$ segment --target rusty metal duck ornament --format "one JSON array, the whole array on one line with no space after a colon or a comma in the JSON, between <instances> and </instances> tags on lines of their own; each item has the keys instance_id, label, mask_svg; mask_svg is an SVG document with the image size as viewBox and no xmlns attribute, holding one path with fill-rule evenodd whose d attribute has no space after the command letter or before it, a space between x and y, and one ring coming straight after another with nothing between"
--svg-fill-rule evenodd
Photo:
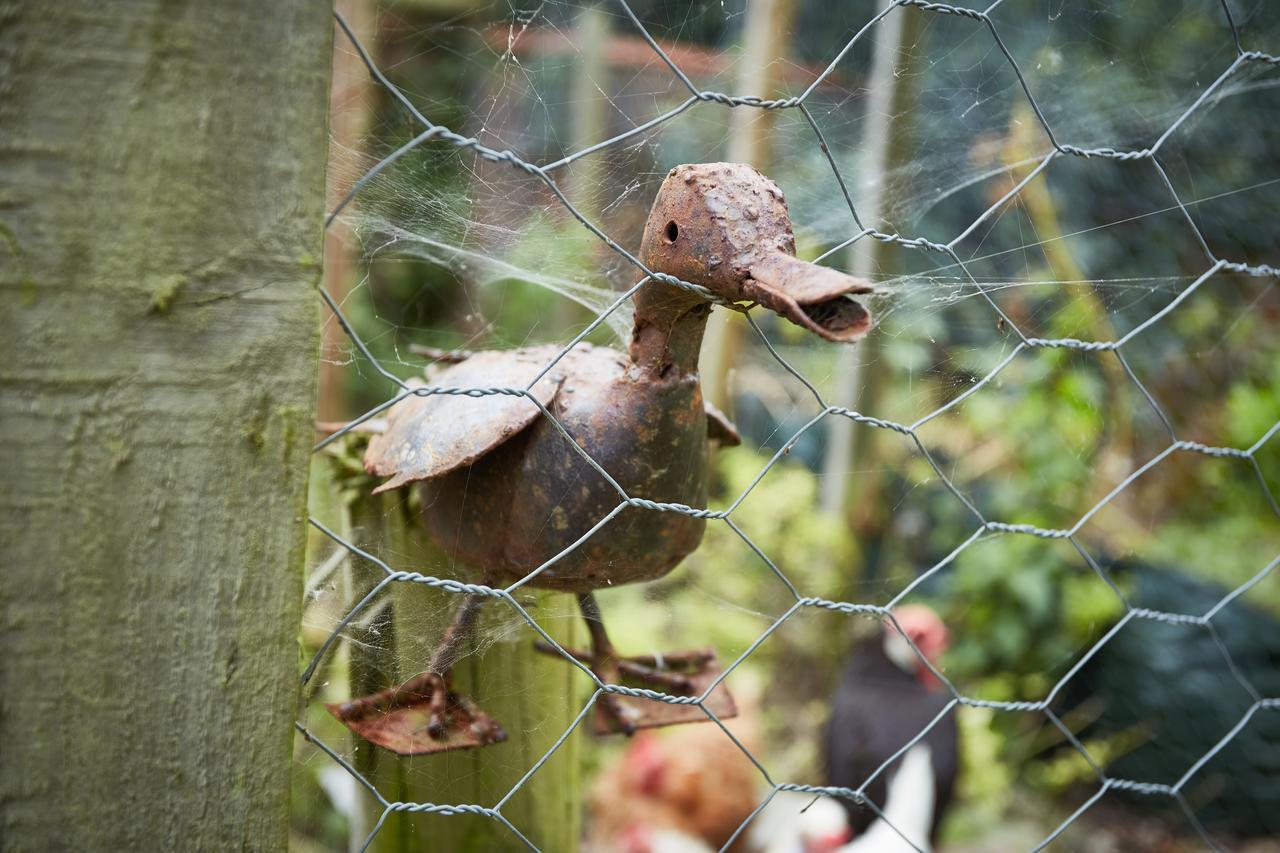
<instances>
[{"instance_id":1,"label":"rusty metal duck ornament","mask_svg":"<svg viewBox=\"0 0 1280 853\"><path fill-rule=\"evenodd\" d=\"M389 478L377 492L418 483L429 537L449 556L476 570L485 584L510 583L525 577L581 538L620 503L619 492L572 447L561 432L525 397L409 396L391 408L384 432L372 438L363 461L370 474ZM690 290L652 279L635 294L634 326L627 354L582 343L573 348L530 391L568 433L631 497L704 508L708 497L708 438L736 444L737 433L723 415L703 403L697 360L712 302ZM827 341L858 340L870 327L870 313L850 296L872 291L868 283L795 259L795 241L783 194L773 182L745 164L679 165L666 176L647 220L639 257L652 270L703 286L727 302L756 302ZM621 676L687 695L704 691L718 670L709 651L634 658L620 657L605 632L593 590L663 577L700 544L705 519L629 505L585 541L528 581L531 586L574 593L589 627L591 650L568 650L607 683L621 683ZM451 665L475 624L481 596L466 597L423 675L366 697L330 706L331 712L365 739L406 755L491 744L505 738L503 730L471 701L449 689ZM560 349L554 345L470 354L431 376L433 385L472 387L528 385ZM608 693L598 701L597 731L621 731L705 717L697 708Z\"/></svg>"}]
</instances>

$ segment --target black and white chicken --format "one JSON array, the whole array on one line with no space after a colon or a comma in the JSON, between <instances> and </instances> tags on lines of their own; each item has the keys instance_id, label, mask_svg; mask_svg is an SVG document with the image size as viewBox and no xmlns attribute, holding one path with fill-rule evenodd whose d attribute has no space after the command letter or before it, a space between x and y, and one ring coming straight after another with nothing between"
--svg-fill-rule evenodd
<instances>
[{"instance_id":1,"label":"black and white chicken","mask_svg":"<svg viewBox=\"0 0 1280 853\"><path fill-rule=\"evenodd\" d=\"M923 738L866 786L865 793L889 818L892 829L870 809L843 799L856 845L871 833L884 840L874 846L876 850L929 849L935 839L944 814L951 801L958 770L958 731L954 714L947 714L931 727L952 698L902 635L887 621L883 633L856 646L833 695L831 715L824 734L823 752L827 785L856 789L925 729L929 729ZM934 666L948 646L948 631L936 613L924 605L910 605L897 609L894 614L903 631Z\"/></svg>"}]
</instances>

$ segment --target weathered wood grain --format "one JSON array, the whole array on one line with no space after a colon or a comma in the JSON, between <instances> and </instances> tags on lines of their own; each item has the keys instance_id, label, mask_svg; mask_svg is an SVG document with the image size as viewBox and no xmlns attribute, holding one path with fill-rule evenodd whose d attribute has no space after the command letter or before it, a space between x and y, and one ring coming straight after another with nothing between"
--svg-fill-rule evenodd
<instances>
[{"instance_id":1,"label":"weathered wood grain","mask_svg":"<svg viewBox=\"0 0 1280 853\"><path fill-rule=\"evenodd\" d=\"M305 486L315 380L327 95L332 29L329 7L322 2L18 2L0 2L0 478L0 754L0 848L15 850L277 850L285 848L305 512Z\"/></svg>"}]
</instances>

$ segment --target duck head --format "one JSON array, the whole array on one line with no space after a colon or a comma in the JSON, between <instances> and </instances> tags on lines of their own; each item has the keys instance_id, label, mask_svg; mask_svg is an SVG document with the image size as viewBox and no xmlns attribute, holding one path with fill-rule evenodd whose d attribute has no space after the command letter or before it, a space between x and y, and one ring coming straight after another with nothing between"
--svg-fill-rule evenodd
<instances>
[{"instance_id":1,"label":"duck head","mask_svg":"<svg viewBox=\"0 0 1280 853\"><path fill-rule=\"evenodd\" d=\"M801 261L795 257L795 240L785 198L776 184L749 165L730 163L685 164L672 169L661 186L647 221L641 248L641 259L650 268L706 287L728 301L753 301L828 341L850 342L861 338L870 329L870 312L851 295L872 293L872 285L832 269Z\"/></svg>"}]
</instances>

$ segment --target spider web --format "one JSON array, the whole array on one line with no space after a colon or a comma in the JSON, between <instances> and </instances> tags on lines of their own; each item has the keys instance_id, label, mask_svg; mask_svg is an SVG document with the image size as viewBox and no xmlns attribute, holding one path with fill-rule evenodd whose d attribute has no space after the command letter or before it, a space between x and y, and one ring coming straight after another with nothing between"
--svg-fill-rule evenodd
<instances>
[{"instance_id":1,"label":"spider web","mask_svg":"<svg viewBox=\"0 0 1280 853\"><path fill-rule=\"evenodd\" d=\"M884 7L798 4L781 55L761 63L740 48L746 11L736 4L503 4L441 22L390 11L379 18L376 60L344 24L337 37L354 79L384 76L346 107L365 116L365 129L335 143L333 222L356 261L355 286L330 303L344 334L329 336L324 358L350 375L361 414L319 448L333 458L346 503L312 500L319 532L306 629L317 655L305 674L305 734L313 740L322 698L350 687L340 671L358 657L384 681L420 670L426 645L406 642L407 633L436 637L471 576L413 538L411 498L358 509L374 483L358 474L358 448L344 448L349 432L410 392L403 382L424 368L410 344L466 349L627 340L630 294L653 274L637 262L638 238L651 199L672 165L730 158L742 133L767 141L767 172L787 194L801 256L846 268L874 240L875 330L854 356L876 390L865 413L840 395L846 367L831 347L812 345L754 311L730 384L747 446L727 453L705 545L666 581L605 593L602 605L636 614L613 632L638 651L718 614L711 640L749 694L778 678L777 665L800 655L832 668L843 654L849 614L890 619L894 606L914 599L981 609L1002 601L966 567L995 550L1105 590L1109 605L1086 612L1076 642L1027 661L1015 688L990 694L947 680L956 708L1040 717L1095 772L1096 791L1040 834L1048 844L1111 790L1170 797L1205 844L1215 845L1183 790L1232 738L1206 742L1185 760L1186 775L1160 782L1112 777L1060 715L1054 701L1093 656L1134 621L1203 629L1228 686L1247 695L1235 733L1277 702L1239 670L1215 629L1244 594L1274 610L1279 595L1265 581L1276 563L1274 437L1280 412L1251 409L1252 423L1204 386L1233 381L1264 396L1277 359L1274 201L1277 161L1277 34L1262 4L1171 3L1158 14L1117 4L996 4L985 10L909 0ZM840 416L882 437L858 474L895 482L880 493L891 555L876 572L833 572L840 560L866 561L853 535L828 533L818 516L815 472ZM821 688L801 684L809 709L765 713L762 776L762 797L794 790L847 796L878 810L862 791L829 791L785 779L818 780L812 747L777 748L776 734L814 743ZM1146 607L1108 568L1121 556L1178 561L1227 590L1214 606L1178 613ZM1222 482L1247 483L1257 501L1215 522L1239 531L1231 555L1208 560L1171 517L1146 508ZM867 168L872 40L888 14L911 20L894 52L893 152L882 170ZM570 609L484 587L508 606L492 606L472 654L557 633L577 618ZM478 815L529 839L494 803L395 803L372 788L379 823L358 828L371 839L395 812ZM479 752L516 796L569 741L566 730L537 762L493 748ZM356 757L368 746L318 741L308 762L335 761L366 782ZM462 760L417 759L402 770L446 790ZM1041 482L1011 499L991 486L1017 459ZM752 62L764 66L774 89L756 96L734 94ZM1050 434L1049 446L1022 457L996 440L1019 445L1017 430ZM420 587L412 606L392 606L391 586ZM724 577L724 564L758 566L749 579ZM592 683L583 701L628 689ZM1037 388L1047 409L1018 417ZM811 550L794 546L797 528L822 541ZM1189 391L1166 376L1180 369L1192 374ZM768 519L779 494L794 508ZM647 506L644 495L623 495L622 506ZM877 218L858 215L869 197Z\"/></svg>"}]
</instances>

